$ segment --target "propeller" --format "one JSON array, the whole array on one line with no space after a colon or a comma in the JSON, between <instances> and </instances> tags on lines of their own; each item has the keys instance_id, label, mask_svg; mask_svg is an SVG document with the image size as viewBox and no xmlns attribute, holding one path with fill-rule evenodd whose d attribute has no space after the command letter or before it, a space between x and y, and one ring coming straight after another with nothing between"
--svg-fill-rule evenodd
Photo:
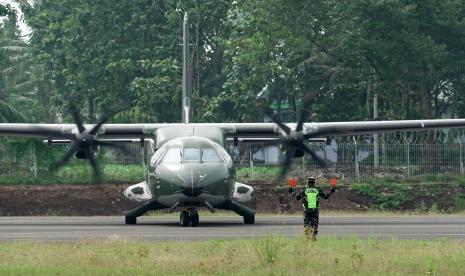
<instances>
[{"instance_id":1,"label":"propeller","mask_svg":"<svg viewBox=\"0 0 465 276\"><path fill-rule=\"evenodd\" d=\"M278 180L281 180L285 177L291 166L293 159L297 157L301 157L307 154L322 168L326 168L326 162L322 159L312 150L305 145L305 141L317 135L316 133L304 133L304 123L310 113L309 106L311 98L308 93L304 98L301 112L295 129L292 129L282 122L277 116L273 110L269 108L265 108L265 115L281 129L284 134L284 137L271 143L274 144L283 144L286 150L284 159L282 163L282 168L278 176ZM317 134L321 136L321 133Z\"/></svg>"},{"instance_id":2,"label":"propeller","mask_svg":"<svg viewBox=\"0 0 465 276\"><path fill-rule=\"evenodd\" d=\"M97 137L98 132L103 124L109 120L114 115L126 109L122 107L113 109L109 112L102 114L97 120L91 129L86 129L82 122L81 117L77 108L74 104L70 104L69 110L77 129L76 133L63 133L61 138L65 138L71 140L69 149L63 156L62 158L54 162L50 167L51 171L55 171L60 167L68 163L71 157L75 156L79 159L88 159L93 170L93 178L95 183L101 183L102 179L102 174L100 169L96 160L96 153L98 149L98 146L103 146L115 148L128 152L127 146L106 141L99 140Z\"/></svg>"}]
</instances>

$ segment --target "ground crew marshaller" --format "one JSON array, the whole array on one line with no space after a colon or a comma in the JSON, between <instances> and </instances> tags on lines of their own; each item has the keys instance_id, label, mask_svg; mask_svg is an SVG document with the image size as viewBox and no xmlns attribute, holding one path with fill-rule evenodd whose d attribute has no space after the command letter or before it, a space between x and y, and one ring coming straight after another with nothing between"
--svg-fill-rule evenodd
<instances>
[{"instance_id":1,"label":"ground crew marshaller","mask_svg":"<svg viewBox=\"0 0 465 276\"><path fill-rule=\"evenodd\" d=\"M292 187L289 188L289 192L298 200L303 199L304 215L304 225L306 234L312 235L315 240L318 232L319 214L319 196L327 200L335 191L334 185L331 189L329 194L322 192L321 188L315 186L315 178L310 177L307 181L307 186L301 193L294 192Z\"/></svg>"}]
</instances>

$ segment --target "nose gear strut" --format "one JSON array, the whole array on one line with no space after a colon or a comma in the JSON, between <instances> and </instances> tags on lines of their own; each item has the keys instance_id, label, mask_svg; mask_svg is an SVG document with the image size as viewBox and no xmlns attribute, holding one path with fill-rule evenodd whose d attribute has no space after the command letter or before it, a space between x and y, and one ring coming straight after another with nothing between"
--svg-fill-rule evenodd
<instances>
[{"instance_id":1,"label":"nose gear strut","mask_svg":"<svg viewBox=\"0 0 465 276\"><path fill-rule=\"evenodd\" d=\"M183 210L180 215L180 225L184 227L186 227L190 225L194 227L198 225L199 223L199 216L198 211L192 208L188 208L190 209Z\"/></svg>"}]
</instances>

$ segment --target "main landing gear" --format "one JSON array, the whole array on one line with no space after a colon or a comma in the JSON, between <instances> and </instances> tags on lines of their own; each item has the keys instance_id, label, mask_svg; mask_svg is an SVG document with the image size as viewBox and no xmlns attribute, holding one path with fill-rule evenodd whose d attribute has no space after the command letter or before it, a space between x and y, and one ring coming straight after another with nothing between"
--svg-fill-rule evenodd
<instances>
[{"instance_id":1,"label":"main landing gear","mask_svg":"<svg viewBox=\"0 0 465 276\"><path fill-rule=\"evenodd\" d=\"M198 225L199 223L199 215L196 209L188 209L187 210L183 210L180 215L180 224L182 227L186 227L190 225L194 227Z\"/></svg>"},{"instance_id":2,"label":"main landing gear","mask_svg":"<svg viewBox=\"0 0 465 276\"><path fill-rule=\"evenodd\" d=\"M251 216L243 216L244 224L254 224L255 222L255 216L253 215L249 215Z\"/></svg>"},{"instance_id":3,"label":"main landing gear","mask_svg":"<svg viewBox=\"0 0 465 276\"><path fill-rule=\"evenodd\" d=\"M133 225L137 223L137 217L129 216L125 216L125 224L129 225Z\"/></svg>"}]
</instances>

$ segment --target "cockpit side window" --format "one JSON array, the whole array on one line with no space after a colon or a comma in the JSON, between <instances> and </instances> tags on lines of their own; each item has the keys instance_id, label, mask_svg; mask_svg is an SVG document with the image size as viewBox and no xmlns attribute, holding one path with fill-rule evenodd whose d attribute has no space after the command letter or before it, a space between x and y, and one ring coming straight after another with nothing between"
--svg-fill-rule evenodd
<instances>
[{"instance_id":1,"label":"cockpit side window","mask_svg":"<svg viewBox=\"0 0 465 276\"><path fill-rule=\"evenodd\" d=\"M183 162L200 162L201 158L200 153L200 149L196 148L184 148L183 151Z\"/></svg>"},{"instance_id":2,"label":"cockpit side window","mask_svg":"<svg viewBox=\"0 0 465 276\"><path fill-rule=\"evenodd\" d=\"M175 147L176 148L171 148L167 150L166 154L165 154L162 162L165 163L181 163L182 158L181 157L181 148Z\"/></svg>"},{"instance_id":3,"label":"cockpit side window","mask_svg":"<svg viewBox=\"0 0 465 276\"><path fill-rule=\"evenodd\" d=\"M202 162L221 162L220 158L217 153L215 149L211 148L203 148L202 151Z\"/></svg>"},{"instance_id":4,"label":"cockpit side window","mask_svg":"<svg viewBox=\"0 0 465 276\"><path fill-rule=\"evenodd\" d=\"M218 145L214 145L214 146L218 153L224 161L225 162L229 162L230 158L226 151L222 147Z\"/></svg>"},{"instance_id":5,"label":"cockpit side window","mask_svg":"<svg viewBox=\"0 0 465 276\"><path fill-rule=\"evenodd\" d=\"M165 150L163 149L158 149L153 155L151 161L152 166L158 165L160 163L161 159L163 156L165 152Z\"/></svg>"}]
</instances>

